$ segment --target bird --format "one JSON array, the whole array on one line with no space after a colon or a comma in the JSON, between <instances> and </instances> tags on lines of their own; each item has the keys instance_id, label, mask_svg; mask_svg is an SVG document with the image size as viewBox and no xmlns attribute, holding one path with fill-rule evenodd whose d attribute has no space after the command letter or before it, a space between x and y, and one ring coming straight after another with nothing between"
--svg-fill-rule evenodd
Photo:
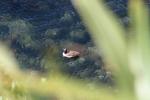
<instances>
[{"instance_id":1,"label":"bird","mask_svg":"<svg viewBox=\"0 0 150 100\"><path fill-rule=\"evenodd\" d=\"M68 48L64 48L63 51L62 55L64 56L62 57L69 58L76 58L80 56L80 53L78 51L70 50L66 49Z\"/></svg>"}]
</instances>

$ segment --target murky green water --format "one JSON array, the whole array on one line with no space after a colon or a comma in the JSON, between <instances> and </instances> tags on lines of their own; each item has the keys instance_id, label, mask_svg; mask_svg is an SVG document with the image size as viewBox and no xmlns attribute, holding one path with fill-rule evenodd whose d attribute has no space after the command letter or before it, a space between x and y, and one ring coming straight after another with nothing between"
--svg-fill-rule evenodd
<instances>
[{"instance_id":1,"label":"murky green water","mask_svg":"<svg viewBox=\"0 0 150 100\"><path fill-rule=\"evenodd\" d=\"M5 42L10 46L19 62L22 68L26 68L43 71L47 70L44 65L45 65L45 61L42 59L45 59L47 55L52 56L53 59L56 59L56 62L60 62L63 66L61 69L64 73L70 74L71 78L73 76L83 79L88 79L97 81L101 81L107 83L111 83L111 74L105 70L104 65L102 59L98 55L94 45L91 39L89 34L85 28L82 21L80 20L79 16L71 4L69 0L0 0L0 39ZM128 24L129 19L126 12L126 4L127 0L107 0L108 2L106 3L114 12L118 14L118 16L122 18L122 21L125 25ZM79 50L82 54L82 56L75 60L69 60L62 57L62 49L66 47L72 49Z\"/></svg>"}]
</instances>

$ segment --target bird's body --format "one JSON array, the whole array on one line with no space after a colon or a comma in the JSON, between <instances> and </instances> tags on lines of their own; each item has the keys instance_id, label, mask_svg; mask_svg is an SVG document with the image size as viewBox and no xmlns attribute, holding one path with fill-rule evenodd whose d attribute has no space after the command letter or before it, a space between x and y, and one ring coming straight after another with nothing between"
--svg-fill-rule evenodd
<instances>
[{"instance_id":1,"label":"bird's body","mask_svg":"<svg viewBox=\"0 0 150 100\"><path fill-rule=\"evenodd\" d=\"M80 53L76 51L71 50L69 51L66 49L65 48L62 55L64 56L62 57L71 58L79 57L80 55Z\"/></svg>"}]
</instances>

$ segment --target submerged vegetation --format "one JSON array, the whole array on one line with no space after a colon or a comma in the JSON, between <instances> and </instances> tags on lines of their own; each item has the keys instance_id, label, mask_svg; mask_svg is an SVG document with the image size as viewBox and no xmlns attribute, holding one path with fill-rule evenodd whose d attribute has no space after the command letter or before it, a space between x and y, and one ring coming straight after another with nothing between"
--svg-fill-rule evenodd
<instances>
[{"instance_id":1,"label":"submerged vegetation","mask_svg":"<svg viewBox=\"0 0 150 100\"><path fill-rule=\"evenodd\" d=\"M0 98L7 100L104 100L150 100L149 91L150 87L149 74L149 61L150 57L149 37L150 30L149 29L149 19L148 8L142 0L129 0L128 8L130 23L121 24L118 17L125 16L123 15L117 16L108 9L104 2L100 0L92 0L87 2L87 0L71 0L74 6L81 16L87 28L91 33L90 36L83 26L81 22L77 22L74 28L71 24L73 20L73 17L76 17L72 11L71 15L67 12L63 13L64 16L62 17L60 22L56 23L55 18L53 23L59 26L61 23L65 26L68 21L66 29L52 27L53 25L44 31L43 34L38 34L42 28L46 28L47 26L42 27L38 26L39 30L35 31L32 29L36 28L36 21L25 21L21 19L12 20L12 18L5 15L5 18L1 18L0 25L2 26L0 29L2 30L0 35L4 36L4 32L8 33L3 41L0 45L0 51L1 55L0 60ZM36 12L41 12L41 14L55 8L59 4L48 6L52 2L44 2L25 0L27 1L20 1L23 6L19 5L16 7L26 7L22 9L25 11L30 10L26 8L32 8L31 11ZM61 57L61 49L65 47L73 48L79 51L83 54L79 59L73 60L69 60ZM22 64L27 69L25 70L21 69ZM3 43L11 47L9 50ZM43 15L48 16L52 19L55 16ZM39 70L41 71L30 70L30 68ZM19 4L14 0L15 5ZM35 18L30 18L28 20L33 20ZM60 0L62 3L66 0ZM25 3L30 1L29 5ZM94 43L89 40L93 39ZM100 83L104 81L104 85ZM16 59L19 59L19 64ZM7 2L12 2L8 0ZM19 12L23 12L18 10L17 10Z\"/></svg>"},{"instance_id":2,"label":"submerged vegetation","mask_svg":"<svg viewBox=\"0 0 150 100\"><path fill-rule=\"evenodd\" d=\"M47 55L52 55L57 59L56 61L61 63L64 66L60 68L62 72L70 75L70 78L75 77L81 79L87 79L91 80L91 82L95 81L96 82L101 83L111 84L111 79L109 74L107 75L108 72L103 68L104 64L101 58L97 53L98 51L95 46L95 45L91 39L90 33L87 31L75 10L71 4L70 0L40 0L8 0L0 4L0 39L4 42L11 48L15 55L15 56L19 63L19 66L23 69L31 69L35 71L45 72L49 69L45 64L45 58L47 58ZM68 48L74 49L82 53L82 57L76 61L72 60L67 60L62 58L62 52L63 48ZM114 3L108 3L108 7L111 4L116 5L114 0ZM117 9L125 9L123 8L114 8ZM91 69L91 64L93 66Z\"/></svg>"}]
</instances>

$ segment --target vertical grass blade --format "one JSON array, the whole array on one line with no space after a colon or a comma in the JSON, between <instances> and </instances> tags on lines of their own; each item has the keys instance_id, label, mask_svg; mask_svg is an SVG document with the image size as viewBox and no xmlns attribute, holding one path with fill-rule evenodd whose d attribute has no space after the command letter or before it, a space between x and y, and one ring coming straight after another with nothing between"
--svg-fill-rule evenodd
<instances>
[{"instance_id":1,"label":"vertical grass blade","mask_svg":"<svg viewBox=\"0 0 150 100\"><path fill-rule=\"evenodd\" d=\"M103 2L102 4L101 0L91 0L87 2L87 0L73 0L73 3L79 12L83 19L86 25L92 34L94 40L98 48L103 50L104 56L105 57L107 61L111 62L115 67L112 68L115 69L116 73L115 71L116 76L118 79L118 84L121 88L121 89L125 91L129 91L133 90L133 83L132 76L129 70L128 65L128 57L126 40L125 36L125 32L121 24L117 23L120 21L117 22L117 18L110 12L105 8Z\"/></svg>"},{"instance_id":2,"label":"vertical grass blade","mask_svg":"<svg viewBox=\"0 0 150 100\"><path fill-rule=\"evenodd\" d=\"M150 61L149 63L150 57L150 33L149 29L150 25L149 25L150 23L148 11L148 8L144 4L144 0L130 0L130 16L132 20L131 27L132 25L131 32L135 38L131 37L131 44L130 60L131 66L136 77L136 89L138 94L139 100L150 100L150 95L149 97L150 89Z\"/></svg>"}]
</instances>

